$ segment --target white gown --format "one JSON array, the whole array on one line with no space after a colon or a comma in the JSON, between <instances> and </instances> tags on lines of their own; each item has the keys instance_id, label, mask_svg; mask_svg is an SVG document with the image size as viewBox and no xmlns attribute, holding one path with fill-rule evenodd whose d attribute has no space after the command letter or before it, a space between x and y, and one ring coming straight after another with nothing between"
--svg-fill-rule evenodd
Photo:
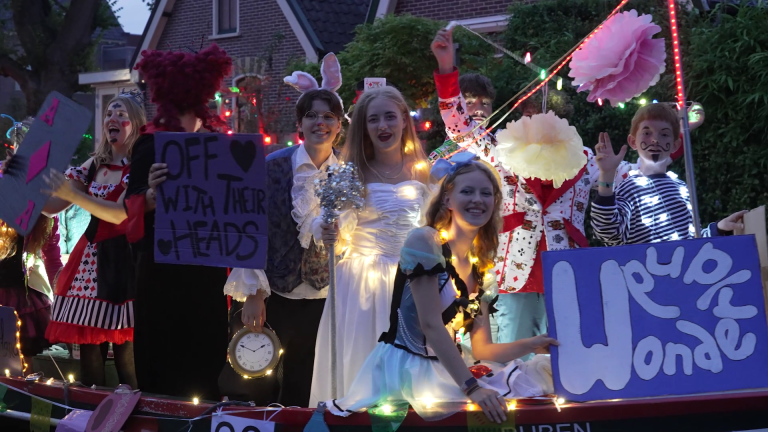
<instances>
[{"instance_id":1,"label":"white gown","mask_svg":"<svg viewBox=\"0 0 768 432\"><path fill-rule=\"evenodd\" d=\"M421 225L423 212L428 208L429 188L414 179L396 184L373 183L366 185L365 207L356 216L347 214L340 217L340 239L349 243L349 249L336 267L336 294L337 398L348 392L353 381L369 355L375 348L381 335L389 329L392 296L396 271L400 256L400 251L410 230ZM318 331L309 407L315 407L319 401L333 399L331 388L331 343L330 302L327 300ZM317 228L312 228L317 237Z\"/></svg>"}]
</instances>

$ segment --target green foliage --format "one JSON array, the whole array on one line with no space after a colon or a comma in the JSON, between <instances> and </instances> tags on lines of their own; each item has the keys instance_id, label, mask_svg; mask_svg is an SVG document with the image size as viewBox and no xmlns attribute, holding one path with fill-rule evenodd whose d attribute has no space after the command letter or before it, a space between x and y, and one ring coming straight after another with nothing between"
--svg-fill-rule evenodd
<instances>
[{"instance_id":1,"label":"green foliage","mask_svg":"<svg viewBox=\"0 0 768 432\"><path fill-rule=\"evenodd\" d=\"M690 48L686 59L687 85L691 98L701 103L706 111L706 122L700 129L694 143L694 158L696 170L697 192L702 221L712 221L739 210L752 208L768 203L768 101L768 33L764 30L768 19L768 7L742 7L732 15L721 15L716 11L710 20L702 20L693 30L690 37Z\"/></svg>"},{"instance_id":2,"label":"green foliage","mask_svg":"<svg viewBox=\"0 0 768 432\"><path fill-rule=\"evenodd\" d=\"M437 64L430 50L430 45L438 29L447 23L408 15L388 15L372 23L357 26L355 37L338 56L343 76L343 85L339 92L346 106L350 105L355 96L356 85L367 77L385 77L388 83L399 89L412 107L425 107L427 102L435 93L433 74ZM483 41L461 29L455 33L455 42L461 46L462 60L462 67L482 73L492 67L493 50ZM296 70L301 70L311 74L320 80L320 69L318 64L307 64L294 60L286 68L287 75Z\"/></svg>"},{"instance_id":3,"label":"green foliage","mask_svg":"<svg viewBox=\"0 0 768 432\"><path fill-rule=\"evenodd\" d=\"M510 9L511 18L504 34L504 44L506 48L522 56L527 52L532 52L532 63L543 68L548 68L560 60L569 50L575 46L605 19L615 6L614 2L607 3L601 0L551 0L527 4L513 4ZM594 147L600 132L609 132L616 151L625 143L632 117L639 106L636 102L625 103L625 108L613 107L607 102L602 106L586 101L587 93L577 93L575 88L564 83L570 81L568 74L570 68L566 65L558 74L564 81L563 91L569 96L574 107L574 114L569 120L578 130L587 147ZM499 93L495 106L499 106L524 88L532 81L537 80L538 73L506 56L505 65L492 79ZM668 54L670 49L666 1L660 0L635 0L630 5L639 12L652 14L655 22L663 28L657 36L667 38ZM674 101L674 65L668 55L667 70L659 84L651 88L643 95L647 100ZM513 113L505 121L519 118L521 113ZM635 160L637 156L631 151L627 159ZM548 85L555 87L556 77Z\"/></svg>"},{"instance_id":4,"label":"green foliage","mask_svg":"<svg viewBox=\"0 0 768 432\"><path fill-rule=\"evenodd\" d=\"M768 37L763 28L768 19L768 8L743 7L733 15L721 15L719 11L712 12L711 17L678 11L681 48L688 99L700 102L707 112L706 123L692 134L692 140L698 199L702 223L714 221L738 210L765 204L768 199L768 150L766 146L768 107ZM512 16L504 36L505 47L521 55L529 50L533 55L533 63L548 68L600 23L615 5L598 0L550 0L526 5L517 3L509 9ZM616 150L625 143L632 117L639 105L635 102L627 103L624 109L586 102L586 94L577 94L574 88L564 87L575 108L571 122L578 130L586 146L593 147L600 132L609 132ZM627 5L641 13L650 13L663 30L655 36L666 40L667 68L660 81L642 95L648 100L676 102L674 61L666 0L637 0ZM498 91L496 108L537 77L535 72L511 59L505 58L505 66L491 77ZM685 165L680 159L670 169L685 178ZM628 152L627 160L636 161L636 152ZM559 74L566 79L569 69L567 65Z\"/></svg>"},{"instance_id":5,"label":"green foliage","mask_svg":"<svg viewBox=\"0 0 768 432\"><path fill-rule=\"evenodd\" d=\"M92 123L82 138L74 154L70 163L71 166L78 166L84 163L90 156L94 151L95 147L94 134L94 128Z\"/></svg>"}]
</instances>

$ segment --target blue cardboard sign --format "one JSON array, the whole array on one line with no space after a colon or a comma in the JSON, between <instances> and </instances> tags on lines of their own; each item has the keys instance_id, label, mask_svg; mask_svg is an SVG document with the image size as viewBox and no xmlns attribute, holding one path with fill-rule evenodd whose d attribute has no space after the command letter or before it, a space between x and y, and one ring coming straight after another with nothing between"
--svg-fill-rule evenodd
<instances>
[{"instance_id":1,"label":"blue cardboard sign","mask_svg":"<svg viewBox=\"0 0 768 432\"><path fill-rule=\"evenodd\" d=\"M155 262L162 263L263 269L266 263L267 235L266 163L262 134L178 133L155 133L156 162L168 164L166 180L157 189L155 224Z\"/></svg>"},{"instance_id":2,"label":"blue cardboard sign","mask_svg":"<svg viewBox=\"0 0 768 432\"><path fill-rule=\"evenodd\" d=\"M552 349L552 367L556 394L571 401L587 401L717 392L768 387L768 329L755 236L733 236L648 244L549 252L543 254L545 296L550 336L557 338L561 345Z\"/></svg>"}]
</instances>

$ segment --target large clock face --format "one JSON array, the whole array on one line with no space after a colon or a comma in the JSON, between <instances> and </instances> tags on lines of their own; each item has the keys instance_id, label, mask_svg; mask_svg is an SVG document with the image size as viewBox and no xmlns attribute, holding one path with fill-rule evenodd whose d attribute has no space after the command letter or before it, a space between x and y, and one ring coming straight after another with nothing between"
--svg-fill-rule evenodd
<instances>
[{"instance_id":1,"label":"large clock face","mask_svg":"<svg viewBox=\"0 0 768 432\"><path fill-rule=\"evenodd\" d=\"M277 354L273 342L266 334L250 332L244 335L237 343L234 354L239 365L246 370L255 373L261 371L266 368Z\"/></svg>"}]
</instances>

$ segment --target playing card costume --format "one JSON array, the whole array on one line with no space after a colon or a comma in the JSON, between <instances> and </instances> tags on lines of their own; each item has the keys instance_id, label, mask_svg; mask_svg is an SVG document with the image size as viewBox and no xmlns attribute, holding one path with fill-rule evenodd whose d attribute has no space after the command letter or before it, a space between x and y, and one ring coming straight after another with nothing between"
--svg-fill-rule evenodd
<instances>
[{"instance_id":1,"label":"playing card costume","mask_svg":"<svg viewBox=\"0 0 768 432\"><path fill-rule=\"evenodd\" d=\"M498 342L510 342L544 333L546 325L543 292L543 278L540 253L549 250L560 250L589 246L584 230L584 217L591 189L596 188L599 175L592 150L584 146L582 167L574 174L557 186L540 178L524 177L507 169L499 160L497 137L478 126L466 109L466 103L459 89L458 70L448 74L435 73L441 115L445 123L449 141L430 156L433 160L447 156L465 146L467 151L477 154L480 158L496 167L502 179L503 202L502 213L504 223L500 237L495 271L501 290L512 294L500 296L496 318L499 325ZM625 162L617 169L616 183L621 182L634 167ZM562 164L570 170L573 166L573 160Z\"/></svg>"}]
</instances>

